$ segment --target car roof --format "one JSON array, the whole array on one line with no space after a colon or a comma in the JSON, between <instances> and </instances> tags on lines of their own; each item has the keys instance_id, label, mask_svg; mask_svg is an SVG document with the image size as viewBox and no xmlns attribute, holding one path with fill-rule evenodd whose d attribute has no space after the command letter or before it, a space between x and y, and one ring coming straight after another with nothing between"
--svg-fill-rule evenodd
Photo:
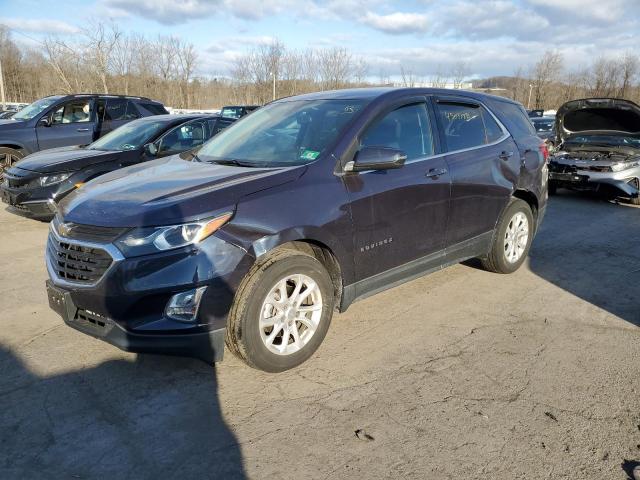
<instances>
[{"instance_id":1,"label":"car roof","mask_svg":"<svg viewBox=\"0 0 640 480\"><path fill-rule=\"evenodd\" d=\"M156 121L177 122L186 122L192 120L204 118L217 118L220 116L216 114L162 114L160 115L153 115L140 118L133 121L141 122Z\"/></svg>"},{"instance_id":2,"label":"car roof","mask_svg":"<svg viewBox=\"0 0 640 480\"><path fill-rule=\"evenodd\" d=\"M76 94L50 95L43 98L76 98L89 97L112 98L120 98L124 99L135 100L157 103L161 104L161 102L144 97L139 96L125 95L110 94L90 93L78 93Z\"/></svg>"},{"instance_id":3,"label":"car roof","mask_svg":"<svg viewBox=\"0 0 640 480\"><path fill-rule=\"evenodd\" d=\"M426 88L382 87L368 87L366 88L359 88L325 91L312 93L289 97L278 100L276 102L299 100L350 100L367 99L371 100L384 97L398 97L412 95L454 95L479 100L489 98L515 104L519 103L507 98L466 90L458 89Z\"/></svg>"}]
</instances>

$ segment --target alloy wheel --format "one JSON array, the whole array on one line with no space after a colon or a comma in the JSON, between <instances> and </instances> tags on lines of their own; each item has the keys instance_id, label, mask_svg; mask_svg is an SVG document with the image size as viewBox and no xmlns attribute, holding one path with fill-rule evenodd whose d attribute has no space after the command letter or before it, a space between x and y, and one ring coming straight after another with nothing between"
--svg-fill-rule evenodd
<instances>
[{"instance_id":1,"label":"alloy wheel","mask_svg":"<svg viewBox=\"0 0 640 480\"><path fill-rule=\"evenodd\" d=\"M320 289L316 282L308 276L301 274L292 274L278 281L271 289L264 300L260 313L259 327L261 339L266 348L271 352L278 355L290 355L299 351L308 343L315 333L322 317L323 300Z\"/></svg>"},{"instance_id":2,"label":"alloy wheel","mask_svg":"<svg viewBox=\"0 0 640 480\"><path fill-rule=\"evenodd\" d=\"M518 262L526 250L529 236L529 223L526 215L521 212L517 212L511 219L506 229L504 241L504 252L507 262L512 263L512 264Z\"/></svg>"},{"instance_id":3,"label":"alloy wheel","mask_svg":"<svg viewBox=\"0 0 640 480\"><path fill-rule=\"evenodd\" d=\"M16 162L19 160L19 157L10 153L5 153L4 155L0 154L0 181L2 181L4 177L4 171L12 166Z\"/></svg>"}]
</instances>

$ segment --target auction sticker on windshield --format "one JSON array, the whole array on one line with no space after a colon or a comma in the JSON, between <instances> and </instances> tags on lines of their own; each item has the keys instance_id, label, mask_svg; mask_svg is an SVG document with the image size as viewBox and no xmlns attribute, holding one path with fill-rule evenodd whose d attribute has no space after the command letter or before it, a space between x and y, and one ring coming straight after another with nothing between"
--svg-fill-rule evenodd
<instances>
[{"instance_id":1,"label":"auction sticker on windshield","mask_svg":"<svg viewBox=\"0 0 640 480\"><path fill-rule=\"evenodd\" d=\"M304 150L300 157L301 159L308 160L314 160L319 156L320 152L315 151L311 150Z\"/></svg>"}]
</instances>

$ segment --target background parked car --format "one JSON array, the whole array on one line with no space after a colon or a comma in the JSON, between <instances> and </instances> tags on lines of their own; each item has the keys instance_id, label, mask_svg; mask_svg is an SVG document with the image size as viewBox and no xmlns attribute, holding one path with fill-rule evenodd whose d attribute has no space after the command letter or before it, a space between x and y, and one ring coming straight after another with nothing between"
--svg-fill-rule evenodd
<instances>
[{"instance_id":1,"label":"background parked car","mask_svg":"<svg viewBox=\"0 0 640 480\"><path fill-rule=\"evenodd\" d=\"M153 159L184 152L199 146L235 120L212 115L161 115L135 120L111 132L85 147L69 147L38 152L28 156L6 171L4 181L0 187L3 202L9 204L11 212L43 220L50 220L55 212L57 202L89 180L116 169Z\"/></svg>"},{"instance_id":2,"label":"background parked car","mask_svg":"<svg viewBox=\"0 0 640 480\"><path fill-rule=\"evenodd\" d=\"M635 205L640 205L640 106L628 100L608 98L592 98L566 102L557 112L557 128L560 141L557 152L551 157L549 165L549 191L552 195L560 187L581 190L607 191L615 196L627 198Z\"/></svg>"},{"instance_id":3,"label":"background parked car","mask_svg":"<svg viewBox=\"0 0 640 480\"><path fill-rule=\"evenodd\" d=\"M539 137L546 142L549 147L553 147L556 142L555 117L543 116L545 117L534 117L530 118L538 136Z\"/></svg>"},{"instance_id":4,"label":"background parked car","mask_svg":"<svg viewBox=\"0 0 640 480\"><path fill-rule=\"evenodd\" d=\"M0 180L4 169L31 153L45 149L78 145L87 145L103 135L132 120L148 116L168 113L161 103L142 97L119 96L91 94L49 96L32 103L8 119L0 121Z\"/></svg>"},{"instance_id":5,"label":"background parked car","mask_svg":"<svg viewBox=\"0 0 640 480\"><path fill-rule=\"evenodd\" d=\"M17 111L9 110L5 111L0 112L0 119L5 119L10 118L17 113Z\"/></svg>"},{"instance_id":6,"label":"background parked car","mask_svg":"<svg viewBox=\"0 0 640 480\"><path fill-rule=\"evenodd\" d=\"M225 106L220 110L220 115L226 118L238 119L259 108L261 106L253 105L246 105L244 106Z\"/></svg>"}]
</instances>

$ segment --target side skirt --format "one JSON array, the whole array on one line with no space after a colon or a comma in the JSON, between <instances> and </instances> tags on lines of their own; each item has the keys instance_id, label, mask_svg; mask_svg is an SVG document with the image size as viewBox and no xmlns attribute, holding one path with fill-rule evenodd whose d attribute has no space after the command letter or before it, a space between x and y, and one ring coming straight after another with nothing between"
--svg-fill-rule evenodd
<instances>
[{"instance_id":1,"label":"side skirt","mask_svg":"<svg viewBox=\"0 0 640 480\"><path fill-rule=\"evenodd\" d=\"M380 292L469 259L484 255L489 252L494 232L491 231L425 256L359 281L344 287L340 308L340 312L344 312L351 303L368 297Z\"/></svg>"}]
</instances>

